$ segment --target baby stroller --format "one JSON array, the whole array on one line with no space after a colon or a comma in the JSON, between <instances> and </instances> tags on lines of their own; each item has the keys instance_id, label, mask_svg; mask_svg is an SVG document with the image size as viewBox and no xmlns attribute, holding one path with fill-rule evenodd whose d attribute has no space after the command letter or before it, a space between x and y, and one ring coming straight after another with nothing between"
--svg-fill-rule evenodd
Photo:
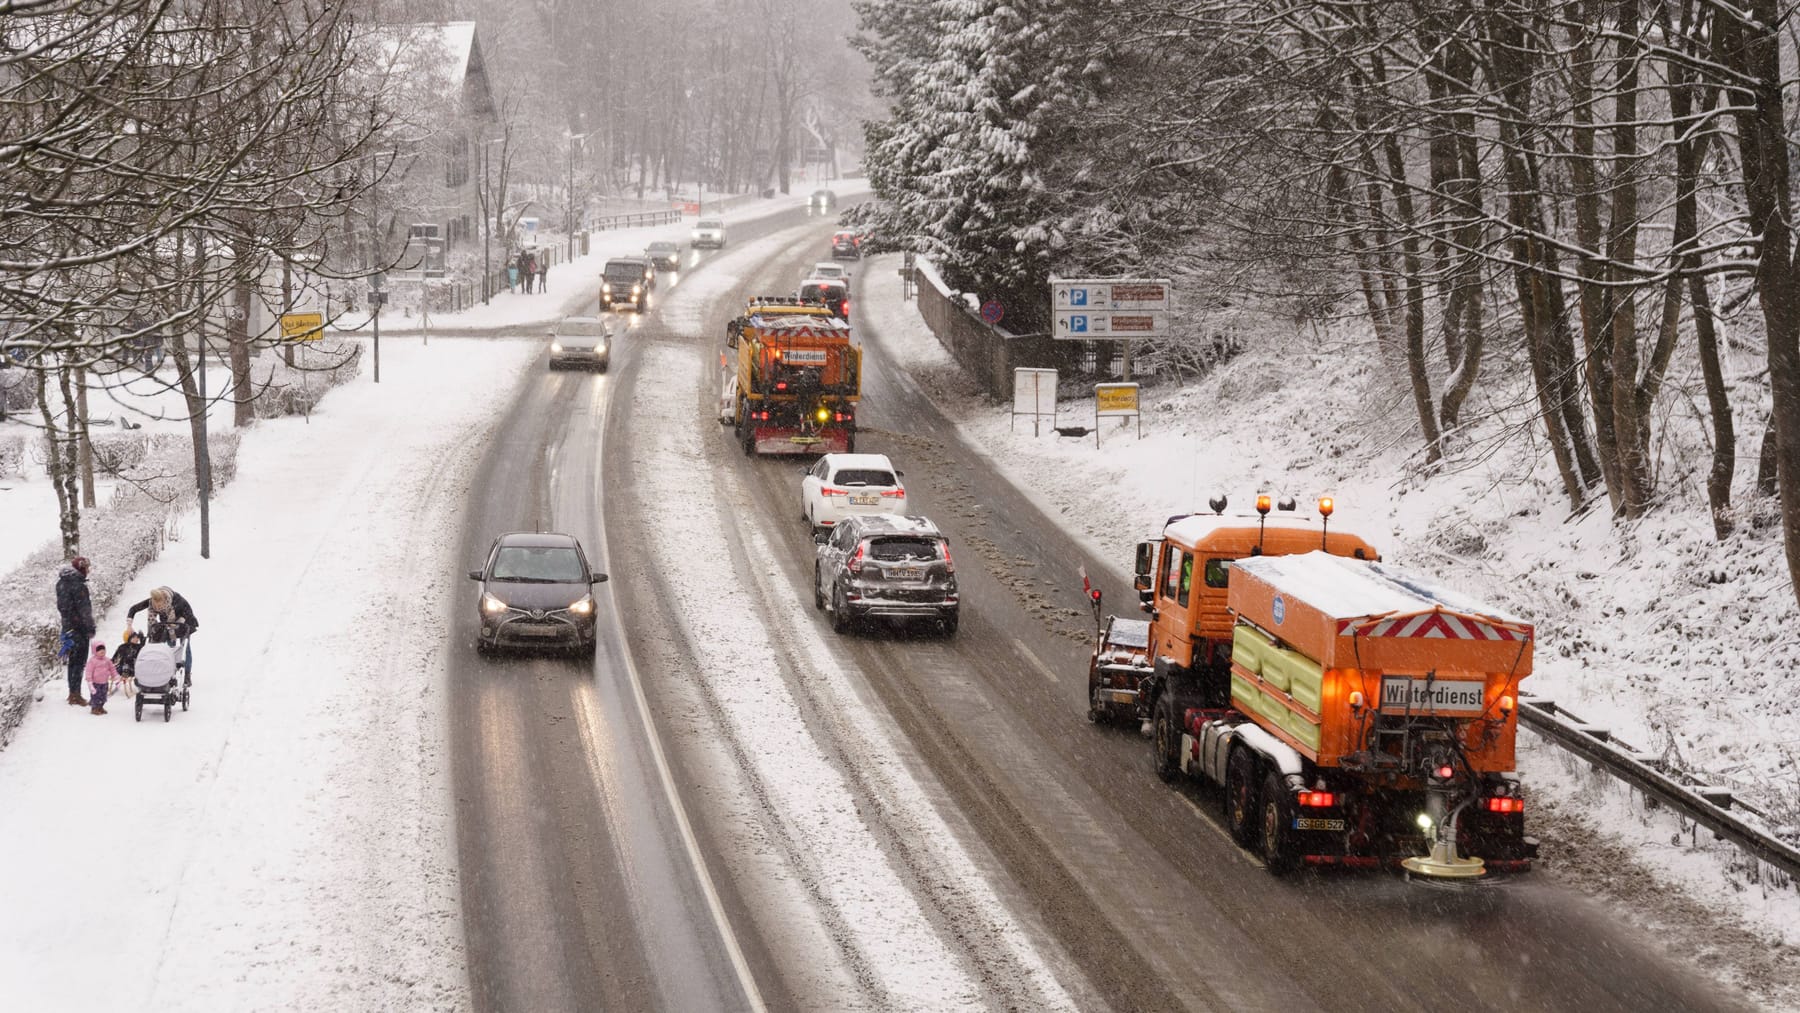
<instances>
[{"instance_id":1,"label":"baby stroller","mask_svg":"<svg viewBox=\"0 0 1800 1013\"><path fill-rule=\"evenodd\" d=\"M186 669L186 623L152 622L147 642L139 647L132 665L132 672L137 690L134 712L136 721L141 721L146 704L163 706L165 722L169 721L176 703L185 711L189 708L190 686ZM130 640L140 639L134 630Z\"/></svg>"}]
</instances>

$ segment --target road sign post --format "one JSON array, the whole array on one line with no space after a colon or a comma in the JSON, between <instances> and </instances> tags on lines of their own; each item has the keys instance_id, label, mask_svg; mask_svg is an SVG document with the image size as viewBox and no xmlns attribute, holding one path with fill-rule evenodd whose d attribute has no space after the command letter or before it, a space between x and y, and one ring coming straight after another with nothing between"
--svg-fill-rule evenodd
<instances>
[{"instance_id":1,"label":"road sign post","mask_svg":"<svg viewBox=\"0 0 1800 1013\"><path fill-rule=\"evenodd\" d=\"M1126 382L1110 384L1099 384L1095 386L1095 425L1096 447L1100 447L1101 438L1100 423L1103 418L1135 419L1137 428L1137 437L1141 439L1141 414L1139 406L1139 384Z\"/></svg>"}]
</instances>

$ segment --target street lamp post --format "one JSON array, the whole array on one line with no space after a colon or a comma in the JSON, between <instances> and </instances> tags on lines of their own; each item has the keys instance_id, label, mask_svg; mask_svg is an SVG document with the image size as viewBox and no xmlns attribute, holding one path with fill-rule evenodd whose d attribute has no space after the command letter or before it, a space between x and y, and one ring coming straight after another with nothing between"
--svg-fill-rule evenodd
<instances>
[{"instance_id":1,"label":"street lamp post","mask_svg":"<svg viewBox=\"0 0 1800 1013\"><path fill-rule=\"evenodd\" d=\"M565 199L565 227L567 251L567 259L572 261L574 257L573 233L575 226L574 182L573 175L576 142L585 140L589 132L573 133L564 131L567 144L567 169Z\"/></svg>"}]
</instances>

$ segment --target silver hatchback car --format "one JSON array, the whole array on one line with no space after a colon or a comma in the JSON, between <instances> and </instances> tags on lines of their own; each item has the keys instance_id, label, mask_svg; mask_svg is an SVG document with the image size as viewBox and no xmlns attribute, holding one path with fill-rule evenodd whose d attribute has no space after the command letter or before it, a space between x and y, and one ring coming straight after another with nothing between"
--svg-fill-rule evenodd
<instances>
[{"instance_id":1,"label":"silver hatchback car","mask_svg":"<svg viewBox=\"0 0 1800 1013\"><path fill-rule=\"evenodd\" d=\"M575 316L562 318L552 329L548 368L552 370L573 366L596 369L603 372L608 369L613 331L612 323L601 317Z\"/></svg>"}]
</instances>

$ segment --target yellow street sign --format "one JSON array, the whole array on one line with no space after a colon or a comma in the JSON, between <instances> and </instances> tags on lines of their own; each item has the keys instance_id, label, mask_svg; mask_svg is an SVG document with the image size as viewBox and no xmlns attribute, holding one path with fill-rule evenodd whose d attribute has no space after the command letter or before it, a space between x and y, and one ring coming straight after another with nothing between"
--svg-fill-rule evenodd
<instances>
[{"instance_id":1,"label":"yellow street sign","mask_svg":"<svg viewBox=\"0 0 1800 1013\"><path fill-rule=\"evenodd\" d=\"M323 338L323 318L321 312L287 313L280 316L280 325L283 339L291 341L315 341Z\"/></svg>"},{"instance_id":2,"label":"yellow street sign","mask_svg":"<svg viewBox=\"0 0 1800 1013\"><path fill-rule=\"evenodd\" d=\"M1104 416L1115 413L1130 414L1138 412L1138 384L1096 384L1096 408L1099 415Z\"/></svg>"}]
</instances>

